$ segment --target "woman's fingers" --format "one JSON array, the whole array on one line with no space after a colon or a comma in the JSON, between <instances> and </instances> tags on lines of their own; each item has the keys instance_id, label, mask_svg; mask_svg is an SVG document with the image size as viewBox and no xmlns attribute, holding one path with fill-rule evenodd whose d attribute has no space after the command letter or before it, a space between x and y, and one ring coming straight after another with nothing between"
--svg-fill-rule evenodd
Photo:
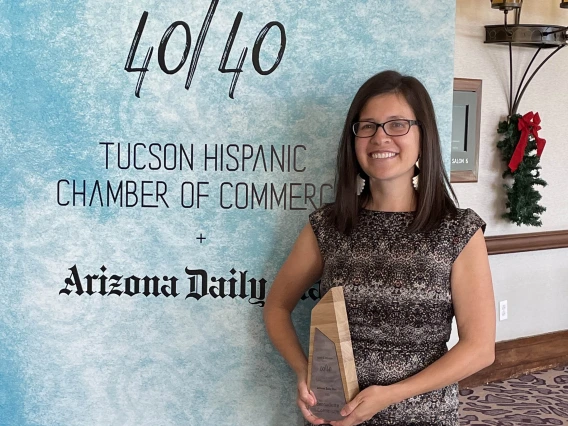
<instances>
[{"instance_id":1,"label":"woman's fingers","mask_svg":"<svg viewBox=\"0 0 568 426\"><path fill-rule=\"evenodd\" d=\"M315 396L312 391L309 391L305 382L301 381L298 384L298 395L301 400L306 404L310 406L314 406L317 402Z\"/></svg>"},{"instance_id":2,"label":"woman's fingers","mask_svg":"<svg viewBox=\"0 0 568 426\"><path fill-rule=\"evenodd\" d=\"M301 379L298 383L298 398L297 403L305 419L314 425L321 425L326 423L325 420L320 418L316 416L310 411L310 407L316 405L317 401L315 395L313 391L309 390L305 381Z\"/></svg>"},{"instance_id":3,"label":"woman's fingers","mask_svg":"<svg viewBox=\"0 0 568 426\"><path fill-rule=\"evenodd\" d=\"M306 382L304 378L299 378L297 386L298 392L298 396L297 403L302 413L303 417L313 425L319 425L326 424L326 421L316 416L310 411L310 407L311 407L317 404L317 400L313 391L309 390Z\"/></svg>"},{"instance_id":4,"label":"woman's fingers","mask_svg":"<svg viewBox=\"0 0 568 426\"><path fill-rule=\"evenodd\" d=\"M309 409L309 406L299 399L298 401L298 405L305 419L314 425L321 425L326 423L324 419L319 418L312 413Z\"/></svg>"}]
</instances>

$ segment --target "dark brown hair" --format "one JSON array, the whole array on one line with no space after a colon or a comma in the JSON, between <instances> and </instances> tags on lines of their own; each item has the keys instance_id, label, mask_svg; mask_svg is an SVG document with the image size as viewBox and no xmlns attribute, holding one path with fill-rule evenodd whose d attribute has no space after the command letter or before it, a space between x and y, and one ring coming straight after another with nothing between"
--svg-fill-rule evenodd
<instances>
[{"instance_id":1,"label":"dark brown hair","mask_svg":"<svg viewBox=\"0 0 568 426\"><path fill-rule=\"evenodd\" d=\"M455 215L457 199L451 187L443 165L438 131L432 101L425 87L414 77L402 75L394 71L384 71L373 76L362 85L353 99L346 118L338 151L335 184L335 201L330 212L330 218L340 232L349 235L357 223L359 212L372 198L368 183L359 197L356 192L356 178L358 174L367 181L368 177L360 167L355 154L355 137L352 131L352 126L359 118L360 112L370 99L378 95L393 93L402 95L413 111L420 124L420 168L416 210L413 222L408 228L408 232L427 232L436 227L444 217Z\"/></svg>"}]
</instances>

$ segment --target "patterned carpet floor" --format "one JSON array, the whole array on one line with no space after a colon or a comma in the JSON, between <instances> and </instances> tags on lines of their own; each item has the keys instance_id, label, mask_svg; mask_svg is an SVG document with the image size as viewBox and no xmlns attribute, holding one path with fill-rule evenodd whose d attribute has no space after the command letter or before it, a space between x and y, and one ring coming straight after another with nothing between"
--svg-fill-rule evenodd
<instances>
[{"instance_id":1,"label":"patterned carpet floor","mask_svg":"<svg viewBox=\"0 0 568 426\"><path fill-rule=\"evenodd\" d=\"M476 388L460 390L460 425L481 425L504 426L527 425L568 425L568 366L525 375L515 379L493 382Z\"/></svg>"}]
</instances>

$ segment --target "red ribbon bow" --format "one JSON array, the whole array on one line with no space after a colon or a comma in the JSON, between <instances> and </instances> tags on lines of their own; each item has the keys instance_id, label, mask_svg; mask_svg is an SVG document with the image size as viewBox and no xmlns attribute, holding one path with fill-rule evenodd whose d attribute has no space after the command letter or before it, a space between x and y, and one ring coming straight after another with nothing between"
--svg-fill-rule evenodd
<instances>
[{"instance_id":1,"label":"red ribbon bow","mask_svg":"<svg viewBox=\"0 0 568 426\"><path fill-rule=\"evenodd\" d=\"M509 167L513 173L516 170L523 159L526 148L528 143L528 139L530 134L535 138L537 147L537 156L540 157L547 141L539 137L537 132L541 129L540 124L541 120L539 114L531 111L526 114L518 120L518 129L521 131L521 135L514 152L509 163Z\"/></svg>"}]
</instances>

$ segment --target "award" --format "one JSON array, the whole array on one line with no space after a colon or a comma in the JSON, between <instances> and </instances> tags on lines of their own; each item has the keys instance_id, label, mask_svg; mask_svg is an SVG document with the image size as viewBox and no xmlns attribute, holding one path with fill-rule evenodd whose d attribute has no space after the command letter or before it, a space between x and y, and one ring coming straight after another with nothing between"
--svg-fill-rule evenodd
<instances>
[{"instance_id":1,"label":"award","mask_svg":"<svg viewBox=\"0 0 568 426\"><path fill-rule=\"evenodd\" d=\"M308 387L316 396L317 404L309 409L315 416L330 421L344 419L340 414L341 409L358 394L359 390L343 291L343 287L332 287L322 298L313 309L311 315L310 338L308 366Z\"/></svg>"}]
</instances>

